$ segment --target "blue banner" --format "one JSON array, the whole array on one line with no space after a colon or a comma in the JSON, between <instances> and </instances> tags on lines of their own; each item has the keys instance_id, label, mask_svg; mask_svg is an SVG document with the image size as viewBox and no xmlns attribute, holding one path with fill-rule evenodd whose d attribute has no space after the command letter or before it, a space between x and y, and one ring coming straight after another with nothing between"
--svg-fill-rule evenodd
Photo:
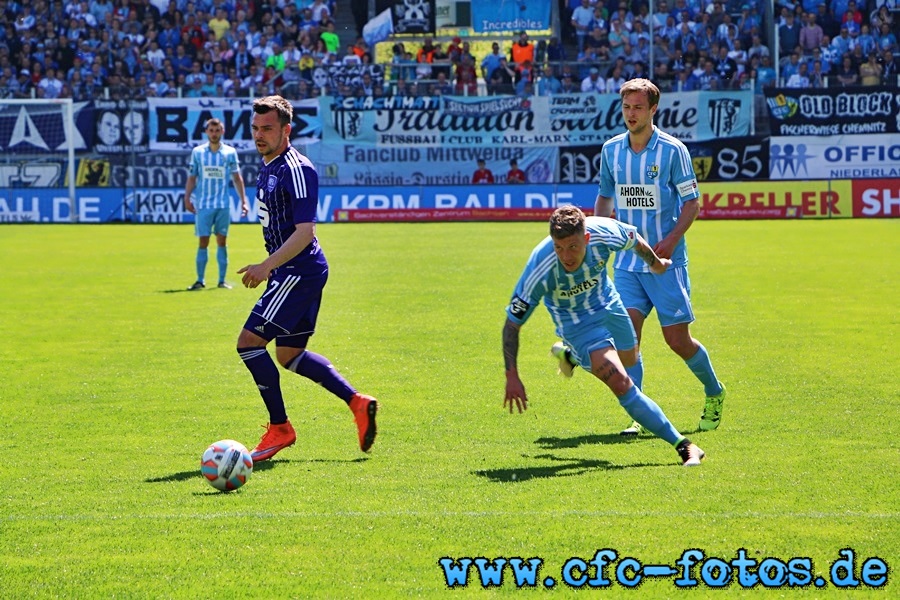
<instances>
[{"instance_id":1,"label":"blue banner","mask_svg":"<svg viewBox=\"0 0 900 600\"><path fill-rule=\"evenodd\" d=\"M533 185L387 186L375 188L371 186L341 186L320 188L317 218L322 223L335 221L344 211L379 211L416 210L453 211L465 209L549 209L561 204L592 205L597 191L596 184L568 185L537 184ZM104 223L123 222L146 223L192 223L195 216L183 209L183 188L127 190L103 188L79 188L77 192L74 220L81 223ZM0 223L68 223L73 221L69 198L62 190L46 189L30 189L26 194L21 190L0 190ZM256 212L255 186L248 186L246 193L252 207L249 215L241 218L239 201L232 191L230 211L233 223L257 221Z\"/></svg>"},{"instance_id":2,"label":"blue banner","mask_svg":"<svg viewBox=\"0 0 900 600\"><path fill-rule=\"evenodd\" d=\"M550 30L551 0L478 0L471 3L472 26L475 33L485 33L530 30Z\"/></svg>"}]
</instances>

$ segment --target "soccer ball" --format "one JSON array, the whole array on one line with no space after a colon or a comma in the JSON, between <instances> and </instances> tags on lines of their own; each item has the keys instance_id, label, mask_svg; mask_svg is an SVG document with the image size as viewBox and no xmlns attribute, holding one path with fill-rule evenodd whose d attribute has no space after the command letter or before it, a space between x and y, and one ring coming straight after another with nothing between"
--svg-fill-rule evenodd
<instances>
[{"instance_id":1,"label":"soccer ball","mask_svg":"<svg viewBox=\"0 0 900 600\"><path fill-rule=\"evenodd\" d=\"M253 459L246 447L237 441L227 439L218 441L210 445L202 455L201 464L201 473L210 484L215 488L222 491L232 491L244 485L251 476L253 468Z\"/></svg>"}]
</instances>

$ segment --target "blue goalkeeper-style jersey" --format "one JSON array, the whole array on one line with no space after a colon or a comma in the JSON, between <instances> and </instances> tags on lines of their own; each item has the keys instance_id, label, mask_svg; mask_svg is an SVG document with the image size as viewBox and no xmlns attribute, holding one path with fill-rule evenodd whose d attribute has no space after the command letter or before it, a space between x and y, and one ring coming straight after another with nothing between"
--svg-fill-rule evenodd
<instances>
[{"instance_id":1,"label":"blue goalkeeper-style jersey","mask_svg":"<svg viewBox=\"0 0 900 600\"><path fill-rule=\"evenodd\" d=\"M318 174L312 162L293 147L289 147L268 164L262 163L258 172L256 197L258 216L263 228L263 235L267 251L270 255L277 251L294 232L296 223L316 223L318 202ZM300 253L275 270L285 269L296 275L313 277L323 275L327 272L327 261L315 237Z\"/></svg>"},{"instance_id":2,"label":"blue goalkeeper-style jersey","mask_svg":"<svg viewBox=\"0 0 900 600\"><path fill-rule=\"evenodd\" d=\"M226 144L220 144L218 151L212 153L208 142L194 148L191 153L189 173L197 178L197 183L192 195L193 202L197 209L214 209L231 208L228 196L228 181L232 178L232 174L239 171L239 165L238 154L234 148Z\"/></svg>"},{"instance_id":3,"label":"blue goalkeeper-style jersey","mask_svg":"<svg viewBox=\"0 0 900 600\"><path fill-rule=\"evenodd\" d=\"M655 128L646 149L637 154L631 149L627 132L614 137L604 143L601 152L599 195L615 199L616 219L635 226L639 234L653 247L673 230L685 202L699 198L699 190L690 155L683 142ZM614 260L615 268L629 271L650 272L649 266L634 253L619 253ZM683 236L674 249L671 258L674 266L684 266L688 263L686 242Z\"/></svg>"},{"instance_id":4,"label":"blue goalkeeper-style jersey","mask_svg":"<svg viewBox=\"0 0 900 600\"><path fill-rule=\"evenodd\" d=\"M601 320L606 307L611 303L617 301L619 297L607 274L607 265L611 252L633 248L637 240L635 228L615 220L602 217L587 217L586 230L590 235L585 258L581 266L573 272L567 272L556 256L553 239L548 236L534 249L519 280L507 311L508 318L522 325L530 316L538 304L543 301L556 327L557 335L566 338L565 332Z\"/></svg>"}]
</instances>

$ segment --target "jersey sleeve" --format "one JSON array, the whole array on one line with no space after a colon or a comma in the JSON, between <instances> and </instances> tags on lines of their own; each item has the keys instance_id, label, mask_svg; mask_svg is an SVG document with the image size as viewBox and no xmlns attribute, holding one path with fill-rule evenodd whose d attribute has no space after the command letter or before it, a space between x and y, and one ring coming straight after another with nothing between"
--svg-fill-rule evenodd
<instances>
[{"instance_id":1,"label":"jersey sleeve","mask_svg":"<svg viewBox=\"0 0 900 600\"><path fill-rule=\"evenodd\" d=\"M600 180L598 192L600 196L611 198L615 198L615 182L612 169L611 160L613 154L612 149L605 143L601 150L600 157L600 163L599 174Z\"/></svg>"},{"instance_id":2,"label":"jersey sleeve","mask_svg":"<svg viewBox=\"0 0 900 600\"><path fill-rule=\"evenodd\" d=\"M317 219L318 197L318 177L315 168L309 163L288 160L282 175L282 184L291 198L294 223L315 223Z\"/></svg>"},{"instance_id":3,"label":"jersey sleeve","mask_svg":"<svg viewBox=\"0 0 900 600\"><path fill-rule=\"evenodd\" d=\"M541 246L535 249L518 281L506 312L509 319L520 325L525 323L539 304L547 288L546 275L541 275L546 269L546 260L541 260ZM544 269L540 268L544 263ZM552 260L556 260L554 255Z\"/></svg>"},{"instance_id":4,"label":"jersey sleeve","mask_svg":"<svg viewBox=\"0 0 900 600\"><path fill-rule=\"evenodd\" d=\"M699 198L699 188L689 151L684 144L678 144L671 160L672 170L671 180L675 187L676 194L680 204L689 201Z\"/></svg>"},{"instance_id":5,"label":"jersey sleeve","mask_svg":"<svg viewBox=\"0 0 900 600\"><path fill-rule=\"evenodd\" d=\"M613 251L628 250L634 247L637 241L637 227L613 219L604 217L588 217L586 221L586 228L590 235L590 244L602 244Z\"/></svg>"},{"instance_id":6,"label":"jersey sleeve","mask_svg":"<svg viewBox=\"0 0 900 600\"><path fill-rule=\"evenodd\" d=\"M197 149L193 149L190 156L189 163L189 175L196 177L199 177L200 173L200 161L199 154Z\"/></svg>"},{"instance_id":7,"label":"jersey sleeve","mask_svg":"<svg viewBox=\"0 0 900 600\"><path fill-rule=\"evenodd\" d=\"M239 157L236 149L229 154L229 159L227 167L228 172L232 174L241 172L240 171Z\"/></svg>"}]
</instances>

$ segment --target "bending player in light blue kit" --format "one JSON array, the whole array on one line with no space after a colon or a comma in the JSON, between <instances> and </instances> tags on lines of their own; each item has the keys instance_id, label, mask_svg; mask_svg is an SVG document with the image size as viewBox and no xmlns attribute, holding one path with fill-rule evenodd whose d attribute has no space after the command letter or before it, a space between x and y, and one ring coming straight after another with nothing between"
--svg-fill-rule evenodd
<instances>
[{"instance_id":1,"label":"bending player in light blue kit","mask_svg":"<svg viewBox=\"0 0 900 600\"><path fill-rule=\"evenodd\" d=\"M716 375L706 348L690 335L689 324L695 320L690 299L687 250L684 235L699 213L699 190L690 155L683 143L653 126L653 117L658 107L660 92L653 83L645 79L633 79L621 87L622 109L627 131L607 141L601 150L600 184L594 215L610 216L615 208L616 218L637 228L638 233L651 245L658 256L671 260L672 264L662 276L653 275L647 265L631 253L619 253L614 260L615 285L630 316L639 342L646 317L655 307L666 343L685 363L704 386L706 399L699 425L700 430L714 430L720 425L726 391ZM637 387L643 387L643 360L638 350L636 363L627 370ZM638 422L620 432L624 435L637 435L641 430ZM557 353L564 371L564 355Z\"/></svg>"},{"instance_id":2,"label":"bending player in light blue kit","mask_svg":"<svg viewBox=\"0 0 900 600\"><path fill-rule=\"evenodd\" d=\"M659 258L633 227L608 218L586 217L578 207L568 205L556 209L550 219L550 235L535 248L519 280L507 311L507 320L503 330L503 345L506 374L506 388L504 404L512 412L515 406L520 413L527 408L527 396L517 368L520 327L527 321L538 304L543 301L556 327L556 331L568 347L573 361L593 374L610 388L628 414L643 427L674 446L685 466L698 466L705 453L677 431L656 403L634 385L622 364L634 364L638 353L636 333L616 289L607 274L607 263L611 252L631 249L655 273L664 273L672 261Z\"/></svg>"}]
</instances>

